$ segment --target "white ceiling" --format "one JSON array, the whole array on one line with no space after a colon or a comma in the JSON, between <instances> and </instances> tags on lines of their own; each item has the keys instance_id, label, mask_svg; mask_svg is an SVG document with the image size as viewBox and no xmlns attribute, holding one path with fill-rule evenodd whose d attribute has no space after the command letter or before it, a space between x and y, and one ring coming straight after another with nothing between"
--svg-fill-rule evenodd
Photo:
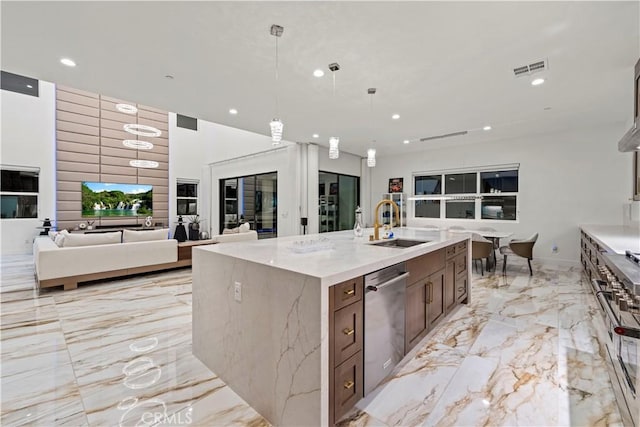
<instances>
[{"instance_id":1,"label":"white ceiling","mask_svg":"<svg viewBox=\"0 0 640 427\"><path fill-rule=\"evenodd\" d=\"M633 103L633 66L640 56L640 2L156 2L1 2L2 66L4 70L128 100L263 134L269 134L269 122L275 115L275 38L268 32L272 23L284 26L284 34L279 40L279 100L285 140L317 142L327 146L330 135L340 136L342 150L362 155L373 145L381 155L447 145L505 139L578 127L630 123ZM547 81L541 87L530 86L531 77L514 77L512 68L547 58L550 68L543 73ZM469 135L434 142L418 142L419 138L469 129ZM333 97L331 73L326 66L337 61L342 69L336 73L336 93ZM78 65L72 69L59 64L60 57L71 57ZM325 69L325 77L315 78L311 73L317 68ZM369 86L379 89L373 99L366 93ZM478 130L487 123L494 127L490 132ZM227 113L232 106L240 111L236 117ZM400 120L391 120L393 112L401 115ZM322 136L316 141L311 136L314 132Z\"/></svg>"}]
</instances>

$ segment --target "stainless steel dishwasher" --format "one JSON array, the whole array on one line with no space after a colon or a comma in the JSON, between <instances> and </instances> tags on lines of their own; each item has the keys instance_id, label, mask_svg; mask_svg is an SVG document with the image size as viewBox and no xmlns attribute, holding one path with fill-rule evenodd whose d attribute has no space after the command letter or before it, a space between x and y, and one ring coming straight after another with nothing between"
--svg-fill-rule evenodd
<instances>
[{"instance_id":1,"label":"stainless steel dishwasher","mask_svg":"<svg viewBox=\"0 0 640 427\"><path fill-rule=\"evenodd\" d=\"M375 388L393 369L404 356L405 322L405 304L406 280L409 274L406 270L405 263L400 263L364 276L365 293L364 298L364 392L365 396Z\"/></svg>"}]
</instances>

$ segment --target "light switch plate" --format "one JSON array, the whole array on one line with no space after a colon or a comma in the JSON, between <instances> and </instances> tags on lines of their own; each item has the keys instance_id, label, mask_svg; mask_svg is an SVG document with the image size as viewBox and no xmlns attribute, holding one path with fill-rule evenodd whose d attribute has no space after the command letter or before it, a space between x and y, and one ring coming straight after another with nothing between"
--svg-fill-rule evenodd
<instances>
[{"instance_id":1,"label":"light switch plate","mask_svg":"<svg viewBox=\"0 0 640 427\"><path fill-rule=\"evenodd\" d=\"M242 286L240 282L235 282L234 287L234 299L239 302L241 302L242 298Z\"/></svg>"}]
</instances>

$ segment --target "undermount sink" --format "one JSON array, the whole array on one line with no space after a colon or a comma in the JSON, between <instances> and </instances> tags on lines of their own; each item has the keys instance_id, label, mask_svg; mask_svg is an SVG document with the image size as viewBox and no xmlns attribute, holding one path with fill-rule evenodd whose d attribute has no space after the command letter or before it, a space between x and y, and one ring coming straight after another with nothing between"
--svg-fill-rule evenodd
<instances>
[{"instance_id":1,"label":"undermount sink","mask_svg":"<svg viewBox=\"0 0 640 427\"><path fill-rule=\"evenodd\" d=\"M395 239L393 240L387 240L371 244L374 246L388 247L399 248L406 248L425 243L430 241L413 240L405 239Z\"/></svg>"}]
</instances>

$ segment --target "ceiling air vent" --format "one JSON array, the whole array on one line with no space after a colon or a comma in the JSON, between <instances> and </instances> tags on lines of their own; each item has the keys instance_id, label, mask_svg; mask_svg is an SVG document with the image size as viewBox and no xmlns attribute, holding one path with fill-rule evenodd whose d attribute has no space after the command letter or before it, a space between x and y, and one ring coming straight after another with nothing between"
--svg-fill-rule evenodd
<instances>
[{"instance_id":1,"label":"ceiling air vent","mask_svg":"<svg viewBox=\"0 0 640 427\"><path fill-rule=\"evenodd\" d=\"M547 69L548 65L547 60L542 60L526 65L517 67L513 69L515 77L518 77L524 75L529 75L533 73L543 71Z\"/></svg>"},{"instance_id":2,"label":"ceiling air vent","mask_svg":"<svg viewBox=\"0 0 640 427\"><path fill-rule=\"evenodd\" d=\"M468 131L464 130L466 131L453 132L453 133L438 135L421 138L420 139L421 142L434 140L447 138L451 137L464 135L468 133Z\"/></svg>"}]
</instances>

